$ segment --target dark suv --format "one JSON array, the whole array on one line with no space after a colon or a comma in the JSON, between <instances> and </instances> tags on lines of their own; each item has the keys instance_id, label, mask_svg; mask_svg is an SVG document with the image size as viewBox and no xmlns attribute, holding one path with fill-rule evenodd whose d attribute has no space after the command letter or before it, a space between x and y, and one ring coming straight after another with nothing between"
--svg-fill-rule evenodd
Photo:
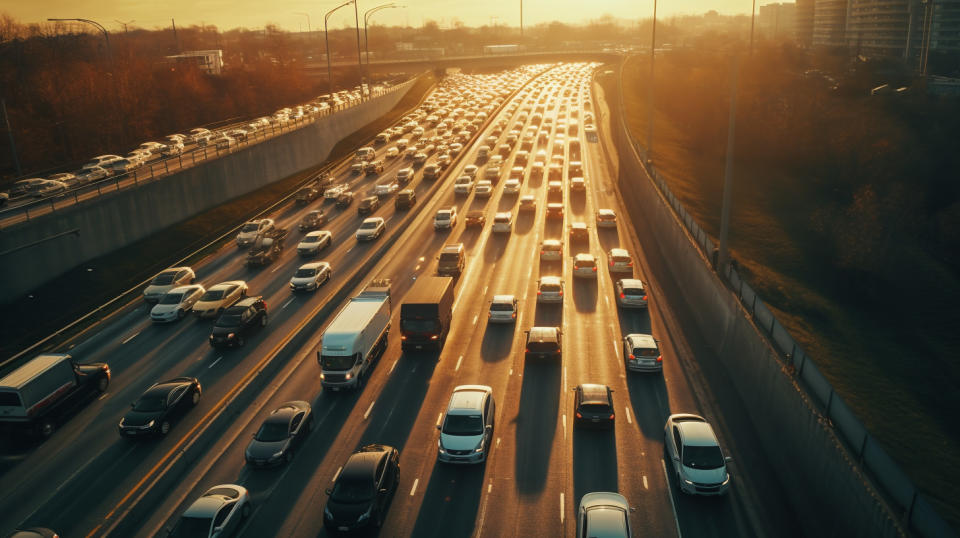
<instances>
[{"instance_id":1,"label":"dark suv","mask_svg":"<svg viewBox=\"0 0 960 538\"><path fill-rule=\"evenodd\" d=\"M380 527L385 519L385 514L399 482L399 452L394 448L386 445L372 444L363 447L351 456L337 476L333 488L325 491L329 497L324 512L324 526L330 531L348 532L371 526Z\"/></svg>"},{"instance_id":2,"label":"dark suv","mask_svg":"<svg viewBox=\"0 0 960 538\"><path fill-rule=\"evenodd\" d=\"M374 196L370 196L362 199L359 204L357 209L358 215L362 216L370 214L374 212L380 205L378 197Z\"/></svg>"},{"instance_id":3,"label":"dark suv","mask_svg":"<svg viewBox=\"0 0 960 538\"><path fill-rule=\"evenodd\" d=\"M266 305L261 295L242 299L224 311L216 321L209 339L210 345L214 347L235 346L243 346L248 336L255 330L260 327L266 326L268 321Z\"/></svg>"},{"instance_id":4,"label":"dark suv","mask_svg":"<svg viewBox=\"0 0 960 538\"><path fill-rule=\"evenodd\" d=\"M410 209L416 202L416 193L411 189L405 189L400 191L395 199L395 205L396 209Z\"/></svg>"}]
</instances>

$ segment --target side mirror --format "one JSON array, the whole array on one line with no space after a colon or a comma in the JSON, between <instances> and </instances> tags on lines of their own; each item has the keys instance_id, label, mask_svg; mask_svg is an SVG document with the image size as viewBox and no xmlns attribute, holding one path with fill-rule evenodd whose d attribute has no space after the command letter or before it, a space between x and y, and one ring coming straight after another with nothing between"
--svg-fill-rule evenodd
<instances>
[{"instance_id":1,"label":"side mirror","mask_svg":"<svg viewBox=\"0 0 960 538\"><path fill-rule=\"evenodd\" d=\"M441 430L441 424L437 424L436 427L437 430Z\"/></svg>"},{"instance_id":2,"label":"side mirror","mask_svg":"<svg viewBox=\"0 0 960 538\"><path fill-rule=\"evenodd\" d=\"M382 488L379 490L380 494L386 494L388 493L388 489L386 488Z\"/></svg>"},{"instance_id":3,"label":"side mirror","mask_svg":"<svg viewBox=\"0 0 960 538\"><path fill-rule=\"evenodd\" d=\"M489 432L493 430L493 426L491 425L486 425L485 428L486 431Z\"/></svg>"},{"instance_id":4,"label":"side mirror","mask_svg":"<svg viewBox=\"0 0 960 538\"><path fill-rule=\"evenodd\" d=\"M733 458L730 456L726 456L725 458L725 462L729 463L733 462Z\"/></svg>"},{"instance_id":5,"label":"side mirror","mask_svg":"<svg viewBox=\"0 0 960 538\"><path fill-rule=\"evenodd\" d=\"M329 489L329 488L325 490L326 495L328 495L328 496L332 494L332 489Z\"/></svg>"}]
</instances>

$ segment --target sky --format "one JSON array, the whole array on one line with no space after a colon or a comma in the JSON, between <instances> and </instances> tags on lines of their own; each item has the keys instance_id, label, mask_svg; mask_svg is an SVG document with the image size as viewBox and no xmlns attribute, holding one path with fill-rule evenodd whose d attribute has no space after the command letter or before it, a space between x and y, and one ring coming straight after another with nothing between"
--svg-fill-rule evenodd
<instances>
[{"instance_id":1,"label":"sky","mask_svg":"<svg viewBox=\"0 0 960 538\"><path fill-rule=\"evenodd\" d=\"M270 23L290 31L307 31L308 17L297 13L308 13L311 30L323 29L323 15L343 1L262 0L0 0L0 13L6 13L22 23L41 22L49 18L83 18L95 20L111 31L123 30L122 22L134 27L153 29L170 25L173 18L179 27L201 24L217 26L221 31L238 27L261 28ZM371 16L370 23L418 26L428 20L436 20L443 29L457 20L468 26L496 24L520 26L520 0L487 0L483 2L463 0L394 0L404 8L382 10ZM585 23L606 14L625 19L649 18L652 14L654 0L526 0L523 4L524 26L557 20L566 23ZM667 2L658 2L658 18L688 14L698 15L713 10L726 14L750 13L752 0L686 0ZM330 27L337 28L354 24L353 9L343 8L330 17ZM392 0L358 0L361 19L365 10L387 3ZM760 0L757 5L770 3L770 0Z\"/></svg>"}]
</instances>

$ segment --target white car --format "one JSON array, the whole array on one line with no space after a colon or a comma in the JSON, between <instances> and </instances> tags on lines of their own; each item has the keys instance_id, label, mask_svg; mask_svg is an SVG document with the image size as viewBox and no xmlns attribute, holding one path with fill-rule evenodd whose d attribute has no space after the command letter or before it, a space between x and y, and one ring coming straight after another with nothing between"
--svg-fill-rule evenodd
<instances>
[{"instance_id":1,"label":"white car","mask_svg":"<svg viewBox=\"0 0 960 538\"><path fill-rule=\"evenodd\" d=\"M191 284L172 289L163 295L155 306L151 310L150 315L152 322L169 322L181 319L191 310L193 306L205 292L204 286L197 284Z\"/></svg>"},{"instance_id":2,"label":"white car","mask_svg":"<svg viewBox=\"0 0 960 538\"><path fill-rule=\"evenodd\" d=\"M591 254L587 253L580 253L575 256L573 262L573 273L574 277L597 278L597 266L595 257Z\"/></svg>"},{"instance_id":3,"label":"white car","mask_svg":"<svg viewBox=\"0 0 960 538\"><path fill-rule=\"evenodd\" d=\"M202 128L191 129L188 133L189 141L199 145L201 138L208 141L212 134L208 129Z\"/></svg>"},{"instance_id":4,"label":"white car","mask_svg":"<svg viewBox=\"0 0 960 538\"><path fill-rule=\"evenodd\" d=\"M695 495L723 495L729 487L731 478L726 465L732 459L725 456L719 445L718 440L712 428L703 417L691 414L673 414L667 419L664 432L665 447L679 486L682 492Z\"/></svg>"},{"instance_id":5,"label":"white car","mask_svg":"<svg viewBox=\"0 0 960 538\"><path fill-rule=\"evenodd\" d=\"M413 179L415 172L413 168L409 167L406 167L399 170L396 175L396 181L401 184L405 184L409 182Z\"/></svg>"},{"instance_id":6,"label":"white car","mask_svg":"<svg viewBox=\"0 0 960 538\"><path fill-rule=\"evenodd\" d=\"M630 515L631 509L625 497L615 492L591 492L583 495L578 508L577 531L577 536L583 536L611 538L631 538Z\"/></svg>"},{"instance_id":7,"label":"white car","mask_svg":"<svg viewBox=\"0 0 960 538\"><path fill-rule=\"evenodd\" d=\"M498 212L493 219L492 232L497 233L510 233L512 230L513 217L512 212L506 211L508 212Z\"/></svg>"},{"instance_id":8,"label":"white car","mask_svg":"<svg viewBox=\"0 0 960 538\"><path fill-rule=\"evenodd\" d=\"M534 195L528 194L520 197L519 204L519 211L536 211L536 199Z\"/></svg>"},{"instance_id":9,"label":"white car","mask_svg":"<svg viewBox=\"0 0 960 538\"><path fill-rule=\"evenodd\" d=\"M385 220L381 217L371 217L364 220L356 233L356 239L359 241L370 241L378 238L385 232Z\"/></svg>"},{"instance_id":10,"label":"white car","mask_svg":"<svg viewBox=\"0 0 960 538\"><path fill-rule=\"evenodd\" d=\"M338 197L349 189L349 185L344 183L330 186L324 192L324 198L329 199L336 200Z\"/></svg>"},{"instance_id":11,"label":"white car","mask_svg":"<svg viewBox=\"0 0 960 538\"><path fill-rule=\"evenodd\" d=\"M96 165L86 164L78 173L77 175L81 182L86 183L99 180L108 177L112 174L112 170Z\"/></svg>"},{"instance_id":12,"label":"white car","mask_svg":"<svg viewBox=\"0 0 960 538\"><path fill-rule=\"evenodd\" d=\"M223 310L232 305L246 295L248 291L248 286L246 282L242 280L229 281L218 284L206 290L205 292L193 306L192 310L194 314L201 318L215 317L219 315Z\"/></svg>"},{"instance_id":13,"label":"white car","mask_svg":"<svg viewBox=\"0 0 960 538\"><path fill-rule=\"evenodd\" d=\"M319 251L330 246L332 239L332 232L324 230L312 231L305 235L297 246L297 252L302 257L308 257L317 255Z\"/></svg>"},{"instance_id":14,"label":"white car","mask_svg":"<svg viewBox=\"0 0 960 538\"><path fill-rule=\"evenodd\" d=\"M454 194L468 194L472 191L474 183L470 176L464 175L458 177L454 185Z\"/></svg>"},{"instance_id":15,"label":"white car","mask_svg":"<svg viewBox=\"0 0 960 538\"><path fill-rule=\"evenodd\" d=\"M493 188L491 181L487 180L481 180L476 183L475 190L475 195L479 198L487 198L491 196Z\"/></svg>"},{"instance_id":16,"label":"white car","mask_svg":"<svg viewBox=\"0 0 960 538\"><path fill-rule=\"evenodd\" d=\"M110 154L95 157L84 166L86 167L87 165L92 166L100 166L104 168L109 169L112 162L122 159L123 157L116 155Z\"/></svg>"},{"instance_id":17,"label":"white car","mask_svg":"<svg viewBox=\"0 0 960 538\"><path fill-rule=\"evenodd\" d=\"M184 150L184 143L177 141L171 141L162 147L161 154L164 156L174 156L182 154Z\"/></svg>"},{"instance_id":18,"label":"white car","mask_svg":"<svg viewBox=\"0 0 960 538\"><path fill-rule=\"evenodd\" d=\"M442 421L437 427L440 432L438 443L438 460L447 463L469 464L485 462L493 444L494 434L495 404L491 387L479 385L462 385L454 388L451 398Z\"/></svg>"},{"instance_id":19,"label":"white car","mask_svg":"<svg viewBox=\"0 0 960 538\"><path fill-rule=\"evenodd\" d=\"M562 260L563 250L563 246L562 241L555 239L548 239L541 242L540 255L540 261L558 261Z\"/></svg>"},{"instance_id":20,"label":"white car","mask_svg":"<svg viewBox=\"0 0 960 538\"><path fill-rule=\"evenodd\" d=\"M236 237L236 244L240 247L247 247L256 239L257 235L268 231L274 228L275 224L272 219L260 219L245 223Z\"/></svg>"},{"instance_id":21,"label":"white car","mask_svg":"<svg viewBox=\"0 0 960 538\"><path fill-rule=\"evenodd\" d=\"M169 534L170 538L196 537L213 538L219 538L236 535L243 522L250 514L251 508L249 492L242 486L230 484L216 485L207 491L188 508L184 512Z\"/></svg>"},{"instance_id":22,"label":"white car","mask_svg":"<svg viewBox=\"0 0 960 538\"><path fill-rule=\"evenodd\" d=\"M618 248L613 248L607 253L609 269L610 273L619 272L628 273L632 274L633 270L633 264L632 259L629 253L626 249Z\"/></svg>"},{"instance_id":23,"label":"white car","mask_svg":"<svg viewBox=\"0 0 960 538\"><path fill-rule=\"evenodd\" d=\"M516 297L512 295L495 295L491 303L488 315L488 321L491 323L512 323L516 322L518 311L518 301Z\"/></svg>"},{"instance_id":24,"label":"white car","mask_svg":"<svg viewBox=\"0 0 960 538\"><path fill-rule=\"evenodd\" d=\"M617 224L615 211L611 209L599 209L596 214L597 227L600 228L602 227L615 228Z\"/></svg>"},{"instance_id":25,"label":"white car","mask_svg":"<svg viewBox=\"0 0 960 538\"><path fill-rule=\"evenodd\" d=\"M435 230L447 229L451 229L456 226L457 218L457 211L456 207L450 207L450 208L438 210L435 216L434 225Z\"/></svg>"},{"instance_id":26,"label":"white car","mask_svg":"<svg viewBox=\"0 0 960 538\"><path fill-rule=\"evenodd\" d=\"M471 178L475 178L479 168L475 165L471 164L464 167L463 174Z\"/></svg>"},{"instance_id":27,"label":"white car","mask_svg":"<svg viewBox=\"0 0 960 538\"><path fill-rule=\"evenodd\" d=\"M352 174L361 174L364 170L367 164L367 161L358 161L351 164L350 170Z\"/></svg>"},{"instance_id":28,"label":"white car","mask_svg":"<svg viewBox=\"0 0 960 538\"><path fill-rule=\"evenodd\" d=\"M387 182L380 183L375 186L374 193L377 196L387 196L396 192L399 188L399 184L395 181L385 181Z\"/></svg>"},{"instance_id":29,"label":"white car","mask_svg":"<svg viewBox=\"0 0 960 538\"><path fill-rule=\"evenodd\" d=\"M291 291L314 291L329 280L332 274L332 270L330 264L326 262L316 262L303 265L299 268L291 279L289 285Z\"/></svg>"},{"instance_id":30,"label":"white car","mask_svg":"<svg viewBox=\"0 0 960 538\"><path fill-rule=\"evenodd\" d=\"M386 150L385 157L388 158L395 158L399 156L399 149L396 147L391 147Z\"/></svg>"},{"instance_id":31,"label":"white car","mask_svg":"<svg viewBox=\"0 0 960 538\"><path fill-rule=\"evenodd\" d=\"M188 266L170 268L158 274L145 289L143 293L146 301L152 303L157 303L165 293L177 287L193 283L196 277L193 270Z\"/></svg>"},{"instance_id":32,"label":"white car","mask_svg":"<svg viewBox=\"0 0 960 538\"><path fill-rule=\"evenodd\" d=\"M538 282L537 303L562 303L564 287L562 279L557 276L543 276Z\"/></svg>"},{"instance_id":33,"label":"white car","mask_svg":"<svg viewBox=\"0 0 960 538\"><path fill-rule=\"evenodd\" d=\"M521 187L520 182L516 179L508 179L504 184L504 194L510 194L515 195L520 193Z\"/></svg>"}]
</instances>

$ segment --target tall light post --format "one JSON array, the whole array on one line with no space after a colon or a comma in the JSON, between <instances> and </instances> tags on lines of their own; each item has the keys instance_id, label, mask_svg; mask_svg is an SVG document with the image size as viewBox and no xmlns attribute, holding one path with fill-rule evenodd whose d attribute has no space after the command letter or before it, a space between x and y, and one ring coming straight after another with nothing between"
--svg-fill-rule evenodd
<instances>
[{"instance_id":1,"label":"tall light post","mask_svg":"<svg viewBox=\"0 0 960 538\"><path fill-rule=\"evenodd\" d=\"M752 6L751 19L750 47L750 54L753 55L754 35L754 30L756 10L756 0L753 0Z\"/></svg>"},{"instance_id":2,"label":"tall light post","mask_svg":"<svg viewBox=\"0 0 960 538\"><path fill-rule=\"evenodd\" d=\"M110 46L108 30L98 22L92 20L79 18L48 18L47 20L51 22L79 22L91 25L100 30L103 34L105 39L108 57L112 60L112 51Z\"/></svg>"},{"instance_id":3,"label":"tall light post","mask_svg":"<svg viewBox=\"0 0 960 538\"><path fill-rule=\"evenodd\" d=\"M355 0L348 0L327 12L324 17L324 26L325 42L328 72L328 94L333 95L331 56L329 47L328 30L328 19L334 12L352 3L355 3Z\"/></svg>"},{"instance_id":4,"label":"tall light post","mask_svg":"<svg viewBox=\"0 0 960 538\"><path fill-rule=\"evenodd\" d=\"M128 25L134 23L135 21L136 20L131 20L126 22L118 20L114 20L114 21L123 26L125 36L127 34L128 30Z\"/></svg>"},{"instance_id":5,"label":"tall light post","mask_svg":"<svg viewBox=\"0 0 960 538\"><path fill-rule=\"evenodd\" d=\"M295 12L295 14L303 16L305 16L307 20L308 24L308 34L309 36L312 32L310 18L309 14L304 12Z\"/></svg>"},{"instance_id":6,"label":"tall light post","mask_svg":"<svg viewBox=\"0 0 960 538\"><path fill-rule=\"evenodd\" d=\"M652 145L654 122L654 75L655 53L656 14L657 10L657 0L654 1L650 61L650 71L648 79L648 122L647 145L646 156L648 164L652 158Z\"/></svg>"},{"instance_id":7,"label":"tall light post","mask_svg":"<svg viewBox=\"0 0 960 538\"><path fill-rule=\"evenodd\" d=\"M353 0L355 12L356 39L357 43L358 71L361 101L364 99L363 89L364 77L362 59L362 54L360 38L359 15L357 1Z\"/></svg>"},{"instance_id":8,"label":"tall light post","mask_svg":"<svg viewBox=\"0 0 960 538\"><path fill-rule=\"evenodd\" d=\"M733 169L737 87L737 82L739 67L739 59L735 55L732 61L732 70L730 93L730 104L728 126L727 151L721 212L721 223L716 270L722 274L729 260L728 240L730 215L730 208L732 201Z\"/></svg>"},{"instance_id":9,"label":"tall light post","mask_svg":"<svg viewBox=\"0 0 960 538\"><path fill-rule=\"evenodd\" d=\"M368 36L368 19L376 12L384 9L395 8L401 8L406 6L397 5L392 2L390 3L381 5L370 9L365 12L364 21L364 47L366 59L366 66L369 71L369 59Z\"/></svg>"}]
</instances>

